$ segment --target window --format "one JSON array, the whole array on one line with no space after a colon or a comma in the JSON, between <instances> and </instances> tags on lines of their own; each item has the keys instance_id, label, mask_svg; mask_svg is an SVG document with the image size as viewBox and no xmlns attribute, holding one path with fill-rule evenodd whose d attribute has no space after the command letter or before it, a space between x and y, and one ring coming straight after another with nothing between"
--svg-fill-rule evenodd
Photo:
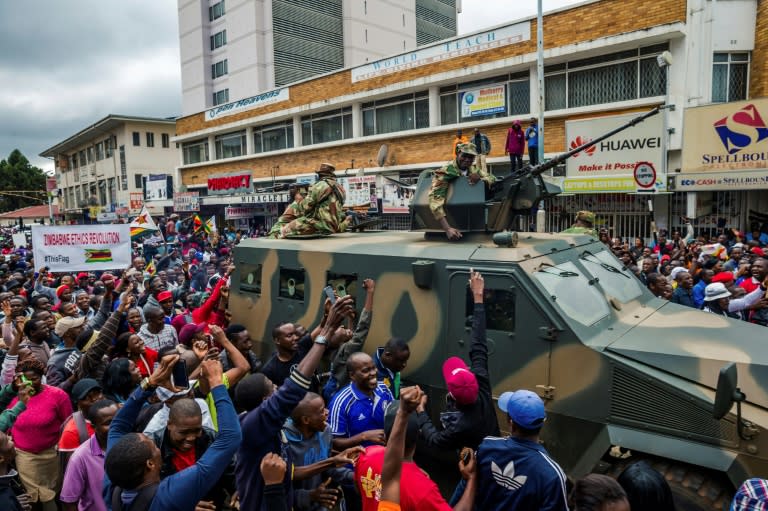
<instances>
[{"instance_id":1,"label":"window","mask_svg":"<svg viewBox=\"0 0 768 511\"><path fill-rule=\"evenodd\" d=\"M229 93L228 88L213 93L213 106L224 104L229 102Z\"/></svg>"},{"instance_id":2,"label":"window","mask_svg":"<svg viewBox=\"0 0 768 511\"><path fill-rule=\"evenodd\" d=\"M541 269L534 273L534 277L544 289L551 300L566 316L586 326L590 326L609 315L610 311L609 306L603 294L596 287L581 271L578 267L571 262L565 262L556 266L544 265Z\"/></svg>"},{"instance_id":3,"label":"window","mask_svg":"<svg viewBox=\"0 0 768 511\"><path fill-rule=\"evenodd\" d=\"M223 0L209 7L209 21L213 21L221 17L225 14L225 4L224 0Z\"/></svg>"},{"instance_id":4,"label":"window","mask_svg":"<svg viewBox=\"0 0 768 511\"><path fill-rule=\"evenodd\" d=\"M226 33L226 29L219 32L210 36L210 50L214 50L223 46L227 44Z\"/></svg>"},{"instance_id":5,"label":"window","mask_svg":"<svg viewBox=\"0 0 768 511\"><path fill-rule=\"evenodd\" d=\"M128 183L127 168L125 152L125 146L121 145L119 148L119 155L121 175L122 189L124 191L128 190Z\"/></svg>"},{"instance_id":6,"label":"window","mask_svg":"<svg viewBox=\"0 0 768 511\"><path fill-rule=\"evenodd\" d=\"M135 183L135 188L142 190L143 188L143 178L142 174L138 173L134 175Z\"/></svg>"},{"instance_id":7,"label":"window","mask_svg":"<svg viewBox=\"0 0 768 511\"><path fill-rule=\"evenodd\" d=\"M111 138L109 138L104 141L105 153L105 154L107 158L111 158L113 156L113 152L115 145L116 147L116 142Z\"/></svg>"},{"instance_id":8,"label":"window","mask_svg":"<svg viewBox=\"0 0 768 511\"><path fill-rule=\"evenodd\" d=\"M79 167L78 162L77 154L73 154L71 157L71 165L72 169L76 169Z\"/></svg>"},{"instance_id":9,"label":"window","mask_svg":"<svg viewBox=\"0 0 768 511\"><path fill-rule=\"evenodd\" d=\"M513 292L508 289L493 289L486 287L484 290L484 299L486 315L486 329L507 332L515 332L515 296ZM474 301L472 293L468 285L466 288L465 311L465 326L471 328L472 326L474 310Z\"/></svg>"},{"instance_id":10,"label":"window","mask_svg":"<svg viewBox=\"0 0 768 511\"><path fill-rule=\"evenodd\" d=\"M245 130L221 135L215 138L215 147L216 159L230 158L240 156L246 154L246 134Z\"/></svg>"},{"instance_id":11,"label":"window","mask_svg":"<svg viewBox=\"0 0 768 511\"><path fill-rule=\"evenodd\" d=\"M212 79L215 79L224 75L228 74L228 61L229 60L225 59L212 64Z\"/></svg>"},{"instance_id":12,"label":"window","mask_svg":"<svg viewBox=\"0 0 768 511\"><path fill-rule=\"evenodd\" d=\"M351 107L347 107L342 109L301 117L302 129L302 139L303 145L309 145L351 138L352 136L352 122Z\"/></svg>"},{"instance_id":13,"label":"window","mask_svg":"<svg viewBox=\"0 0 768 511\"><path fill-rule=\"evenodd\" d=\"M86 165L87 164L85 150L81 150L80 152L79 150L79 161L80 165L78 166L82 167Z\"/></svg>"},{"instance_id":14,"label":"window","mask_svg":"<svg viewBox=\"0 0 768 511\"><path fill-rule=\"evenodd\" d=\"M363 136L387 133L429 127L429 109L428 90L418 93L405 95L367 103L363 104Z\"/></svg>"},{"instance_id":15,"label":"window","mask_svg":"<svg viewBox=\"0 0 768 511\"><path fill-rule=\"evenodd\" d=\"M280 267L279 273L280 277L279 288L279 296L282 298L286 298L294 300L303 301L304 299L305 277L305 272L302 270L289 269Z\"/></svg>"},{"instance_id":16,"label":"window","mask_svg":"<svg viewBox=\"0 0 768 511\"><path fill-rule=\"evenodd\" d=\"M104 143L102 142L98 142L95 147L96 155L96 160L99 161L104 159Z\"/></svg>"},{"instance_id":17,"label":"window","mask_svg":"<svg viewBox=\"0 0 768 511\"><path fill-rule=\"evenodd\" d=\"M748 99L749 70L750 58L750 53L715 53L713 57L712 90L712 102L728 102Z\"/></svg>"},{"instance_id":18,"label":"window","mask_svg":"<svg viewBox=\"0 0 768 511\"><path fill-rule=\"evenodd\" d=\"M261 295L262 269L262 264L254 264L243 261L241 261L238 266L241 277L239 285L240 285L240 290Z\"/></svg>"},{"instance_id":19,"label":"window","mask_svg":"<svg viewBox=\"0 0 768 511\"><path fill-rule=\"evenodd\" d=\"M138 132L132 132L133 146L140 146L140 133Z\"/></svg>"},{"instance_id":20,"label":"window","mask_svg":"<svg viewBox=\"0 0 768 511\"><path fill-rule=\"evenodd\" d=\"M597 278L598 285L604 289L606 293L612 297L616 298L623 303L627 303L632 300L640 296L642 293L639 279L633 277L632 271L618 263L614 257L606 251L603 250L595 254L586 251L582 253L581 258L582 264L587 271Z\"/></svg>"},{"instance_id":21,"label":"window","mask_svg":"<svg viewBox=\"0 0 768 511\"><path fill-rule=\"evenodd\" d=\"M161 133L161 143L163 148L169 148L169 141L170 137L169 134L167 134L163 133L162 135Z\"/></svg>"},{"instance_id":22,"label":"window","mask_svg":"<svg viewBox=\"0 0 768 511\"><path fill-rule=\"evenodd\" d=\"M91 146L87 148L87 160L89 164L94 162L95 161L94 148L95 147Z\"/></svg>"},{"instance_id":23,"label":"window","mask_svg":"<svg viewBox=\"0 0 768 511\"><path fill-rule=\"evenodd\" d=\"M666 90L666 72L656 64L656 57L668 49L668 43L603 55L545 67L545 80L546 110L553 110L586 106L664 95Z\"/></svg>"},{"instance_id":24,"label":"window","mask_svg":"<svg viewBox=\"0 0 768 511\"><path fill-rule=\"evenodd\" d=\"M150 132L146 132L146 143L147 147L154 147L154 133Z\"/></svg>"},{"instance_id":25,"label":"window","mask_svg":"<svg viewBox=\"0 0 768 511\"><path fill-rule=\"evenodd\" d=\"M182 144L183 162L185 164L193 164L208 161L209 155L208 143L206 139L203 139L195 141L189 142Z\"/></svg>"},{"instance_id":26,"label":"window","mask_svg":"<svg viewBox=\"0 0 768 511\"><path fill-rule=\"evenodd\" d=\"M294 147L293 130L293 123L291 119L281 123L255 128L253 133L254 137L254 152L259 153L285 149Z\"/></svg>"}]
</instances>

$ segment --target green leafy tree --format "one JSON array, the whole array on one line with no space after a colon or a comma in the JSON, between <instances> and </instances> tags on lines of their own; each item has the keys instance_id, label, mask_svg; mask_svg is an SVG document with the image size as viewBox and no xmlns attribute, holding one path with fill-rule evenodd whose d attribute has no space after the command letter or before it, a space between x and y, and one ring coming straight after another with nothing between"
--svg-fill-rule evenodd
<instances>
[{"instance_id":1,"label":"green leafy tree","mask_svg":"<svg viewBox=\"0 0 768 511\"><path fill-rule=\"evenodd\" d=\"M5 212L44 203L45 197L44 193L29 193L36 190L45 191L45 185L46 175L43 170L30 164L29 160L16 148L10 154L7 159L0 160L0 212ZM36 196L41 198L35 201Z\"/></svg>"}]
</instances>

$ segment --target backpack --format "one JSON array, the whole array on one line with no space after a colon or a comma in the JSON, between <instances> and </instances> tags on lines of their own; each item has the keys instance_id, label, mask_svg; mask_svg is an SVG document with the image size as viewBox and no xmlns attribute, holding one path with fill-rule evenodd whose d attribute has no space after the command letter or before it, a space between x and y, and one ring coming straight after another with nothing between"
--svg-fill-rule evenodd
<instances>
[{"instance_id":1,"label":"backpack","mask_svg":"<svg viewBox=\"0 0 768 511\"><path fill-rule=\"evenodd\" d=\"M150 508L158 489L159 483L155 483L139 490L137 495L130 505L124 507L121 497L123 492L122 488L115 486L113 489L111 503L112 501L112 511L148 511Z\"/></svg>"}]
</instances>

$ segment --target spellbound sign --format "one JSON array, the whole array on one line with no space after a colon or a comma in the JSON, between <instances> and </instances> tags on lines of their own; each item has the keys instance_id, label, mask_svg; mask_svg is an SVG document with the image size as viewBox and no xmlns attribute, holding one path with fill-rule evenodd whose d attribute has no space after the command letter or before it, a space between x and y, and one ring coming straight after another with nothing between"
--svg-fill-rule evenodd
<instances>
[{"instance_id":1,"label":"spellbound sign","mask_svg":"<svg viewBox=\"0 0 768 511\"><path fill-rule=\"evenodd\" d=\"M230 115L255 108L288 100L289 98L289 88L282 88L263 93L255 96L218 106L206 111L205 116L205 121L210 121L220 117Z\"/></svg>"},{"instance_id":2,"label":"spellbound sign","mask_svg":"<svg viewBox=\"0 0 768 511\"><path fill-rule=\"evenodd\" d=\"M443 42L420 48L415 51L380 60L351 69L351 79L353 83L417 67L495 48L514 44L531 39L531 28L530 21L521 23Z\"/></svg>"},{"instance_id":3,"label":"spellbound sign","mask_svg":"<svg viewBox=\"0 0 768 511\"><path fill-rule=\"evenodd\" d=\"M241 204L251 204L274 203L286 203L290 201L290 196L289 192L285 191L285 192L257 193L241 196Z\"/></svg>"},{"instance_id":4,"label":"spellbound sign","mask_svg":"<svg viewBox=\"0 0 768 511\"><path fill-rule=\"evenodd\" d=\"M214 175L208 178L208 191L209 195L221 195L241 193L248 193L251 189L251 173L242 171L234 173Z\"/></svg>"}]
</instances>

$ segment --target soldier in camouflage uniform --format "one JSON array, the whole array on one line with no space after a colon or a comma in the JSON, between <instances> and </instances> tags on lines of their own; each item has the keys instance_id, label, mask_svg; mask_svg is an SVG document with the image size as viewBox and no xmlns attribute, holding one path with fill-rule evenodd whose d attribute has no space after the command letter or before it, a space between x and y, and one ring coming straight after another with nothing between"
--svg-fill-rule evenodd
<instances>
[{"instance_id":1,"label":"soldier in camouflage uniform","mask_svg":"<svg viewBox=\"0 0 768 511\"><path fill-rule=\"evenodd\" d=\"M492 174L473 164L478 153L474 144L467 143L458 145L458 156L452 161L435 171L429 193L429 205L435 219L439 221L449 240L457 240L462 237L462 233L448 224L444 208L450 184L457 178L461 176L466 176L472 186L482 179L489 186L497 180Z\"/></svg>"},{"instance_id":2,"label":"soldier in camouflage uniform","mask_svg":"<svg viewBox=\"0 0 768 511\"><path fill-rule=\"evenodd\" d=\"M294 200L286 209L269 231L268 236L270 238L276 239L280 237L281 230L286 225L297 218L300 205L304 198L304 190L296 185L291 185L289 192Z\"/></svg>"},{"instance_id":3,"label":"soldier in camouflage uniform","mask_svg":"<svg viewBox=\"0 0 768 511\"><path fill-rule=\"evenodd\" d=\"M348 221L342 208L346 195L342 186L338 184L334 173L336 167L324 162L317 171L318 181L312 185L303 201L297 205L296 211L297 217L283 227L279 238L303 235L326 235L345 231Z\"/></svg>"},{"instance_id":4,"label":"soldier in camouflage uniform","mask_svg":"<svg viewBox=\"0 0 768 511\"><path fill-rule=\"evenodd\" d=\"M574 224L568 229L561 231L561 233L572 234L584 234L597 237L597 233L594 228L595 214L590 211L579 211L576 216Z\"/></svg>"}]
</instances>

